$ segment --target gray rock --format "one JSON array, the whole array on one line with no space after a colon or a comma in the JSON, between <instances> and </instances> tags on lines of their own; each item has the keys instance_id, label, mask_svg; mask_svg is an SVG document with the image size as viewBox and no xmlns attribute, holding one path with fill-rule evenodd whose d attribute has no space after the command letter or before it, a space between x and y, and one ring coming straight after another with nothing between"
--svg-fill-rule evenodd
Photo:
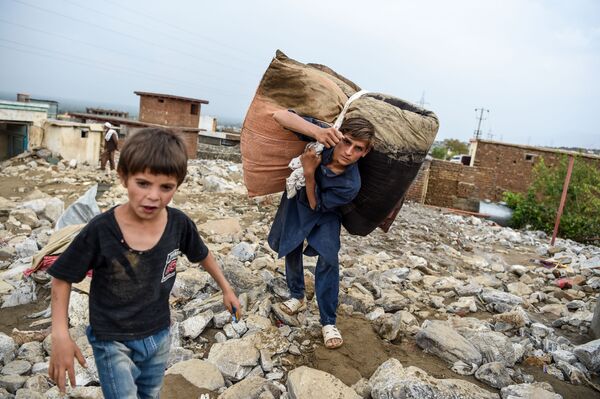
<instances>
[{"instance_id":1,"label":"gray rock","mask_svg":"<svg viewBox=\"0 0 600 399\"><path fill-rule=\"evenodd\" d=\"M23 387L30 390L37 392L42 393L46 392L51 386L49 379L46 375L36 374L29 378L28 378Z\"/></svg>"},{"instance_id":2,"label":"gray rock","mask_svg":"<svg viewBox=\"0 0 600 399\"><path fill-rule=\"evenodd\" d=\"M300 323L297 316L293 315L295 316L289 315L281 309L281 303L276 303L278 304L274 304L271 308L272 311L279 320L285 324L291 326L296 327L300 327Z\"/></svg>"},{"instance_id":3,"label":"gray rock","mask_svg":"<svg viewBox=\"0 0 600 399\"><path fill-rule=\"evenodd\" d=\"M368 383L368 379L364 378L360 378L357 382L353 384L351 388L362 398L364 399L368 399L371 397L370 394L370 388Z\"/></svg>"},{"instance_id":4,"label":"gray rock","mask_svg":"<svg viewBox=\"0 0 600 399\"><path fill-rule=\"evenodd\" d=\"M451 313L462 313L477 312L477 305L474 297L470 296L465 296L460 298L455 302L452 303L447 306L447 311Z\"/></svg>"},{"instance_id":5,"label":"gray rock","mask_svg":"<svg viewBox=\"0 0 600 399\"><path fill-rule=\"evenodd\" d=\"M412 366L405 368L397 359L391 358L378 367L369 380L371 395L372 399L390 399L394 398L411 399L461 399L466 398L497 399L498 395L481 388L476 385L463 380L455 379L436 379L417 367Z\"/></svg>"},{"instance_id":6,"label":"gray rock","mask_svg":"<svg viewBox=\"0 0 600 399\"><path fill-rule=\"evenodd\" d=\"M512 265L509 270L513 273L520 277L527 273L529 269L525 266L519 265Z\"/></svg>"},{"instance_id":7,"label":"gray rock","mask_svg":"<svg viewBox=\"0 0 600 399\"><path fill-rule=\"evenodd\" d=\"M28 373L31 369L31 365L28 361L22 360L14 360L14 361L7 363L2 369L1 373L5 375L23 375Z\"/></svg>"},{"instance_id":8,"label":"gray rock","mask_svg":"<svg viewBox=\"0 0 600 399\"><path fill-rule=\"evenodd\" d=\"M206 287L210 280L210 276L207 272L199 270L198 268L188 268L187 270L177 273L177 278L171 291L171 295L177 298L190 299L194 298L198 293Z\"/></svg>"},{"instance_id":9,"label":"gray rock","mask_svg":"<svg viewBox=\"0 0 600 399\"><path fill-rule=\"evenodd\" d=\"M194 353L192 350L181 347L171 347L169 354L169 358L167 362L167 368L171 367L176 364L182 362L189 360L194 358Z\"/></svg>"},{"instance_id":10,"label":"gray rock","mask_svg":"<svg viewBox=\"0 0 600 399\"><path fill-rule=\"evenodd\" d=\"M269 318L255 314L249 314L245 319L245 323L248 330L253 331L266 330L272 326L271 320Z\"/></svg>"},{"instance_id":11,"label":"gray rock","mask_svg":"<svg viewBox=\"0 0 600 399\"><path fill-rule=\"evenodd\" d=\"M470 284L455 286L454 290L459 297L466 297L478 295L482 290L482 286L476 283L468 283Z\"/></svg>"},{"instance_id":12,"label":"gray rock","mask_svg":"<svg viewBox=\"0 0 600 399\"><path fill-rule=\"evenodd\" d=\"M26 360L31 363L44 362L44 353L43 348L41 342L32 341L24 343L18 350L17 353L17 358L24 360Z\"/></svg>"},{"instance_id":13,"label":"gray rock","mask_svg":"<svg viewBox=\"0 0 600 399\"><path fill-rule=\"evenodd\" d=\"M547 383L528 383L524 384L518 384L505 387L501 389L501 395L502 399L533 399L531 398L540 399L562 399L562 396L553 392L551 385Z\"/></svg>"},{"instance_id":14,"label":"gray rock","mask_svg":"<svg viewBox=\"0 0 600 399\"><path fill-rule=\"evenodd\" d=\"M260 363L262 368L264 372L270 372L272 371L274 366L272 358L272 355L270 351L266 349L262 349L258 352L260 352Z\"/></svg>"},{"instance_id":15,"label":"gray rock","mask_svg":"<svg viewBox=\"0 0 600 399\"><path fill-rule=\"evenodd\" d=\"M579 360L591 371L596 372L600 371L600 339L596 339L596 340L588 342L582 345L576 346L573 351Z\"/></svg>"},{"instance_id":16,"label":"gray rock","mask_svg":"<svg viewBox=\"0 0 600 399\"><path fill-rule=\"evenodd\" d=\"M42 198L36 199L22 203L21 206L24 208L32 209L39 217L42 217L52 222L56 222L61 215L64 211L64 203L61 199L50 197Z\"/></svg>"},{"instance_id":17,"label":"gray rock","mask_svg":"<svg viewBox=\"0 0 600 399\"><path fill-rule=\"evenodd\" d=\"M88 295L79 293L74 291L71 291L69 303L69 321L72 326L78 326L85 327L89 325L89 299Z\"/></svg>"},{"instance_id":18,"label":"gray rock","mask_svg":"<svg viewBox=\"0 0 600 399\"><path fill-rule=\"evenodd\" d=\"M214 315L210 310L206 312L189 318L185 320L180 324L181 330L181 334L185 337L195 339L201 334L212 319Z\"/></svg>"},{"instance_id":19,"label":"gray rock","mask_svg":"<svg viewBox=\"0 0 600 399\"><path fill-rule=\"evenodd\" d=\"M7 245L5 246L0 247L0 261L10 260L11 259L16 256L16 251L14 247L12 246Z\"/></svg>"},{"instance_id":20,"label":"gray rock","mask_svg":"<svg viewBox=\"0 0 600 399\"><path fill-rule=\"evenodd\" d=\"M347 399L361 399L359 395L351 388L347 386L342 382L331 374L304 366L302 366L289 372L286 386L288 391L289 397L291 399L326 398Z\"/></svg>"},{"instance_id":21,"label":"gray rock","mask_svg":"<svg viewBox=\"0 0 600 399\"><path fill-rule=\"evenodd\" d=\"M375 304L383 308L385 312L389 313L393 313L399 310L406 308L410 303L409 299L394 290L382 290L381 297L375 301Z\"/></svg>"},{"instance_id":22,"label":"gray rock","mask_svg":"<svg viewBox=\"0 0 600 399\"><path fill-rule=\"evenodd\" d=\"M29 226L33 229L40 226L40 221L37 216L35 212L31 209L25 208L15 209L10 212L10 216L17 220L19 223L25 224Z\"/></svg>"},{"instance_id":23,"label":"gray rock","mask_svg":"<svg viewBox=\"0 0 600 399\"><path fill-rule=\"evenodd\" d=\"M564 362L570 364L574 364L577 362L577 358L573 352L566 350L559 349L557 350L552 352L552 356L555 363Z\"/></svg>"},{"instance_id":24,"label":"gray rock","mask_svg":"<svg viewBox=\"0 0 600 399\"><path fill-rule=\"evenodd\" d=\"M14 290L9 294L4 296L3 301L2 308L6 308L11 307L28 304L36 301L37 299L35 283L33 280L21 280L14 283Z\"/></svg>"},{"instance_id":25,"label":"gray rock","mask_svg":"<svg viewBox=\"0 0 600 399\"><path fill-rule=\"evenodd\" d=\"M475 373L475 378L495 388L500 389L507 386L514 384L509 371L506 366L502 363L498 362L492 362L481 365Z\"/></svg>"},{"instance_id":26,"label":"gray rock","mask_svg":"<svg viewBox=\"0 0 600 399\"><path fill-rule=\"evenodd\" d=\"M423 324L422 329L415 335L416 342L422 349L439 357L451 364L459 360L469 364L475 363L478 367L482 362L481 353L468 341L449 326L446 322L426 320Z\"/></svg>"},{"instance_id":27,"label":"gray rock","mask_svg":"<svg viewBox=\"0 0 600 399\"><path fill-rule=\"evenodd\" d=\"M21 388L16 392L15 399L44 399L44 395L38 392L25 388Z\"/></svg>"},{"instance_id":28,"label":"gray rock","mask_svg":"<svg viewBox=\"0 0 600 399\"><path fill-rule=\"evenodd\" d=\"M248 291L256 289L260 292L264 292L266 283L257 275L251 272L251 270L240 265L236 260L235 264L227 264L224 269L224 273L231 285L240 291Z\"/></svg>"},{"instance_id":29,"label":"gray rock","mask_svg":"<svg viewBox=\"0 0 600 399\"><path fill-rule=\"evenodd\" d=\"M512 367L517 362L518 358L512 343L508 337L501 333L493 331L485 331L483 332L478 332L466 335L465 337L481 354L486 363L493 362L499 362Z\"/></svg>"},{"instance_id":30,"label":"gray rock","mask_svg":"<svg viewBox=\"0 0 600 399\"><path fill-rule=\"evenodd\" d=\"M352 286L346 293L341 293L340 298L340 303L352 306L354 310L360 312L364 314L369 312L375 305L375 300L370 292L363 288L361 289L356 286Z\"/></svg>"},{"instance_id":31,"label":"gray rock","mask_svg":"<svg viewBox=\"0 0 600 399\"><path fill-rule=\"evenodd\" d=\"M175 364L167 370L165 374L173 374L180 375L184 378L191 384L199 388L215 391L225 386L225 382L217 367L212 363L198 359L192 359L181 362Z\"/></svg>"},{"instance_id":32,"label":"gray rock","mask_svg":"<svg viewBox=\"0 0 600 399\"><path fill-rule=\"evenodd\" d=\"M27 238L21 242L16 244L15 249L17 257L21 258L28 257L35 255L39 251L37 244L35 240L31 238Z\"/></svg>"},{"instance_id":33,"label":"gray rock","mask_svg":"<svg viewBox=\"0 0 600 399\"><path fill-rule=\"evenodd\" d=\"M572 310L576 310L581 308L585 308L586 306L585 302L584 302L580 300L575 300L568 302L566 305L567 309Z\"/></svg>"},{"instance_id":34,"label":"gray rock","mask_svg":"<svg viewBox=\"0 0 600 399\"><path fill-rule=\"evenodd\" d=\"M259 356L259 352L252 339L234 339L223 343L215 343L211 348L208 356L207 361L215 365L226 378L235 381L241 380L258 364Z\"/></svg>"},{"instance_id":35,"label":"gray rock","mask_svg":"<svg viewBox=\"0 0 600 399\"><path fill-rule=\"evenodd\" d=\"M528 296L529 295L533 292L532 290L528 285L524 283L520 281L518 282L511 283L507 285L507 289L509 293L522 297Z\"/></svg>"},{"instance_id":36,"label":"gray rock","mask_svg":"<svg viewBox=\"0 0 600 399\"><path fill-rule=\"evenodd\" d=\"M246 378L238 383L234 384L217 397L220 399L260 399L262 394L266 393L271 394L271 397L279 397L281 391L271 382L259 376L252 376Z\"/></svg>"},{"instance_id":37,"label":"gray rock","mask_svg":"<svg viewBox=\"0 0 600 399\"><path fill-rule=\"evenodd\" d=\"M9 336L4 333L0 332L0 361L5 364L13 360L15 356L15 352L17 347L13 339Z\"/></svg>"},{"instance_id":38,"label":"gray rock","mask_svg":"<svg viewBox=\"0 0 600 399\"><path fill-rule=\"evenodd\" d=\"M379 335L383 338L392 341L396 339L401 332L407 332L411 326L415 327L418 326L418 321L410 312L404 311L399 311L390 316L386 314L379 329Z\"/></svg>"},{"instance_id":39,"label":"gray rock","mask_svg":"<svg viewBox=\"0 0 600 399\"><path fill-rule=\"evenodd\" d=\"M213 323L216 329L217 328L221 328L225 325L231 321L231 313L226 310L221 312L214 314L213 319Z\"/></svg>"},{"instance_id":40,"label":"gray rock","mask_svg":"<svg viewBox=\"0 0 600 399\"><path fill-rule=\"evenodd\" d=\"M14 395L18 389L22 388L26 381L27 381L28 377L19 375L0 375L0 388L3 388Z\"/></svg>"},{"instance_id":41,"label":"gray rock","mask_svg":"<svg viewBox=\"0 0 600 399\"><path fill-rule=\"evenodd\" d=\"M523 303L523 299L521 297L505 292L489 288L487 288L482 291L480 295L483 301L487 304L493 304L500 303L512 306L519 305Z\"/></svg>"},{"instance_id":42,"label":"gray rock","mask_svg":"<svg viewBox=\"0 0 600 399\"><path fill-rule=\"evenodd\" d=\"M233 247L231 251L231 255L232 255L241 261L252 261L255 257L255 251L252 245L246 242L241 242L234 247Z\"/></svg>"}]
</instances>

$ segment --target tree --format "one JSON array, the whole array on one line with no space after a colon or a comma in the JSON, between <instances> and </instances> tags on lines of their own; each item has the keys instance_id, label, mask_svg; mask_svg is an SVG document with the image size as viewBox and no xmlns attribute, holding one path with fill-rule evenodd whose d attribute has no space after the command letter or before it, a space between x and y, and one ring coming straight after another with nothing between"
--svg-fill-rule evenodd
<instances>
[{"instance_id":1,"label":"tree","mask_svg":"<svg viewBox=\"0 0 600 399\"><path fill-rule=\"evenodd\" d=\"M506 192L503 197L507 203L514 211L511 223L514 227L520 228L528 225L532 228L542 230L549 234L553 231L555 219L561 196L567 169L567 156L561 160L559 167L547 167L542 158L534 168L534 178L533 182L525 194ZM567 193L567 197L559 231L561 237L573 239L579 241L587 241L600 237L600 171L597 166L585 161L582 157L576 157L574 163L570 184Z\"/></svg>"},{"instance_id":2,"label":"tree","mask_svg":"<svg viewBox=\"0 0 600 399\"><path fill-rule=\"evenodd\" d=\"M434 147L431 151L431 155L433 158L445 160L447 155L447 148L443 147Z\"/></svg>"},{"instance_id":3,"label":"tree","mask_svg":"<svg viewBox=\"0 0 600 399\"><path fill-rule=\"evenodd\" d=\"M452 155L467 154L468 152L468 144L460 141L461 140L455 139L445 139L443 142L444 147L446 147Z\"/></svg>"}]
</instances>

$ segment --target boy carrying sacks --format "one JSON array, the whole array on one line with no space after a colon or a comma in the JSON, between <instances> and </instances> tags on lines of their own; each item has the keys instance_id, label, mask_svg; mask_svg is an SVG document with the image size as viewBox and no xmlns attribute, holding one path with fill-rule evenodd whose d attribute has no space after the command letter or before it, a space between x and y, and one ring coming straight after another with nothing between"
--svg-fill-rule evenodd
<instances>
[{"instance_id":1,"label":"boy carrying sacks","mask_svg":"<svg viewBox=\"0 0 600 399\"><path fill-rule=\"evenodd\" d=\"M351 118L344 120L339 130L325 125L312 118L304 118L285 110L274 112L273 118L283 127L317 141L326 147L319 156L313 148L308 148L301 157L301 163L304 171L305 185L291 198L284 192L268 238L269 245L281 257L285 256L286 278L291 298L281 304L281 309L288 314L293 315L306 308L303 263L303 253L308 256L318 256L315 274L315 289L320 315L324 344L329 349L338 348L343 342L341 335L336 327L336 316L339 288L339 265L338 254L340 247L341 217L340 207L349 203L355 198L361 188L360 175L356 162L370 151L374 128L370 122L361 118ZM303 252L304 240L307 240L307 245Z\"/></svg>"},{"instance_id":2,"label":"boy carrying sacks","mask_svg":"<svg viewBox=\"0 0 600 399\"><path fill-rule=\"evenodd\" d=\"M218 284L222 291L224 305L230 311L240 309L239 301L215 260L200 237L195 225L183 212L167 206L187 173L187 157L184 143L178 135L167 130L152 128L142 130L130 137L123 147L117 169L120 179L128 194L128 201L92 219L48 271L52 276L52 349L48 375L57 383L61 392L65 392L66 374L74 387L74 356L83 367L84 359L80 350L71 338L68 329L68 309L71 283L82 281L88 270L93 270L89 300L90 325L87 329L88 339L92 347L103 393L106 399L139 398L158 398L169 353L170 343L169 329L170 325L169 296L175 280L177 257L183 252L191 262L199 262Z\"/></svg>"}]
</instances>

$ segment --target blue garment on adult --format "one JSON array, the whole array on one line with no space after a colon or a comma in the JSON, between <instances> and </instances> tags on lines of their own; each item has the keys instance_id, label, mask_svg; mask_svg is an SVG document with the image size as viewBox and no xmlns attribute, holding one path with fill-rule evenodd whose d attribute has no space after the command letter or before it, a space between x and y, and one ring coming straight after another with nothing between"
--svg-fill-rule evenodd
<instances>
[{"instance_id":1,"label":"blue garment on adult","mask_svg":"<svg viewBox=\"0 0 600 399\"><path fill-rule=\"evenodd\" d=\"M341 213L339 207L349 203L357 196L361 183L359 171L356 164L349 165L341 174L335 174L327 166L332 160L333 148L323 150L321 163L315 172L317 206L313 211L310 207L305 188L301 188L295 197L288 199L284 192L268 238L268 242L272 249L278 252L279 257L286 256L306 240L308 245L304 253L309 256L320 255L327 264L337 264L340 245Z\"/></svg>"}]
</instances>

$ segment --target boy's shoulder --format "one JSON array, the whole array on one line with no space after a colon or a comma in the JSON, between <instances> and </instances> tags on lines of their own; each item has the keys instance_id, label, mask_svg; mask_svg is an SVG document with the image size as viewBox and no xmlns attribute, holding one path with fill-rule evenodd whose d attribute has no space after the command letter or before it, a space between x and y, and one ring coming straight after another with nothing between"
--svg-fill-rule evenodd
<instances>
[{"instance_id":1,"label":"boy's shoulder","mask_svg":"<svg viewBox=\"0 0 600 399\"><path fill-rule=\"evenodd\" d=\"M177 220L183 220L185 221L190 220L191 222L191 219L186 213L181 210L177 208L171 207L167 207L169 214L170 217L172 217Z\"/></svg>"}]
</instances>

